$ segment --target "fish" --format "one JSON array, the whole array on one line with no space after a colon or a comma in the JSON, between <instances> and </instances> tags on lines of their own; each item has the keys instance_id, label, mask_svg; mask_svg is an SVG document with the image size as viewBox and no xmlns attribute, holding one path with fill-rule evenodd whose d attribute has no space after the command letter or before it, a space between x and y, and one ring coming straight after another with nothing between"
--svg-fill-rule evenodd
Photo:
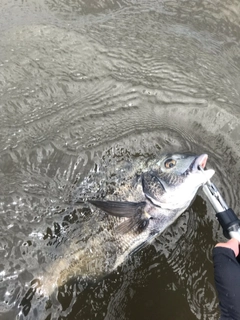
<instances>
[{"instance_id":1,"label":"fish","mask_svg":"<svg viewBox=\"0 0 240 320\"><path fill-rule=\"evenodd\" d=\"M200 171L206 167L208 156L207 154L197 155L186 153L180 154L168 154L157 160L152 162L150 166L147 170L142 172L139 176L135 184L131 186L134 191L134 196L139 201L132 201L133 196L129 196L128 201L94 200L88 201L93 205L109 215L118 218L116 225L113 229L115 234L116 240L122 249L121 253L117 258L113 268L114 269L132 252L144 245L151 242L156 236L160 234L180 216L191 204L199 188L205 184L216 172L212 169Z\"/></svg>"},{"instance_id":2,"label":"fish","mask_svg":"<svg viewBox=\"0 0 240 320\"><path fill-rule=\"evenodd\" d=\"M142 167L132 174L128 182L119 186L116 191L102 199L88 199L87 203L91 210L91 217L79 226L78 238L75 242L69 243L67 251L64 255L45 268L45 273L39 278L41 283L41 293L49 296L58 288L63 286L71 279L80 277L85 280L96 279L110 273L123 263L126 258L149 243L175 221L191 204L199 188L209 180L214 174L214 169L206 169L208 154L197 155L188 153L174 153L160 156L149 161L146 168ZM205 169L203 173L199 168Z\"/></svg>"}]
</instances>

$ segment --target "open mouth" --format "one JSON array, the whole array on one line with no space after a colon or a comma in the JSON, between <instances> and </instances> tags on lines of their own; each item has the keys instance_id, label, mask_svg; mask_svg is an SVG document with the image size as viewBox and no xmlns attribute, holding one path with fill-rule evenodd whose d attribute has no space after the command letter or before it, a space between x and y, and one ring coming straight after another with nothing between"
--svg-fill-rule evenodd
<instances>
[{"instance_id":1,"label":"open mouth","mask_svg":"<svg viewBox=\"0 0 240 320\"><path fill-rule=\"evenodd\" d=\"M191 165L190 171L202 171L205 180L204 184L205 183L214 175L215 171L212 169L206 169L206 164L208 159L208 155L207 154L203 154L199 156L195 158L195 159Z\"/></svg>"},{"instance_id":2,"label":"open mouth","mask_svg":"<svg viewBox=\"0 0 240 320\"><path fill-rule=\"evenodd\" d=\"M195 159L195 160L193 164L193 169L200 170L199 168L200 166L203 170L206 166L206 164L208 159L208 155L207 154L203 154L201 155Z\"/></svg>"},{"instance_id":3,"label":"open mouth","mask_svg":"<svg viewBox=\"0 0 240 320\"><path fill-rule=\"evenodd\" d=\"M207 166L206 165L208 159L208 155L207 154L203 154L199 156L194 159L189 167L185 172L184 174L186 175L193 171L194 170L201 170L200 167L203 169Z\"/></svg>"}]
</instances>

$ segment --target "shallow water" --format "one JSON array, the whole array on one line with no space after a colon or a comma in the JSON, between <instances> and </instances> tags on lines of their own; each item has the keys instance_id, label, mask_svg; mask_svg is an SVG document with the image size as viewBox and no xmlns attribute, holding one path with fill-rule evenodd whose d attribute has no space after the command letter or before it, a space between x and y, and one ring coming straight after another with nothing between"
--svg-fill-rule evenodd
<instances>
[{"instance_id":1,"label":"shallow water","mask_svg":"<svg viewBox=\"0 0 240 320\"><path fill-rule=\"evenodd\" d=\"M0 215L0 255L0 311L1 319L107 319L218 319L218 302L214 287L211 251L215 243L224 238L210 206L201 191L192 205L179 219L150 245L133 255L114 272L83 290L76 279L70 282L49 300L28 288L31 281L40 274L44 275L47 266L67 254L72 255L70 249L79 244L79 224L88 219L89 208L68 206L71 200L83 195L103 197L114 190L117 179L125 179L115 175L115 169L121 170L127 162L136 163L169 151L190 151L209 154L209 166L216 170L214 181L219 187L227 203L238 212L240 175L239 104L240 82L239 70L240 52L240 7L238 1L213 2L209 1L87 1L76 0L68 1L47 0L23 1L3 0L0 9L0 98Z\"/></svg>"}]
</instances>

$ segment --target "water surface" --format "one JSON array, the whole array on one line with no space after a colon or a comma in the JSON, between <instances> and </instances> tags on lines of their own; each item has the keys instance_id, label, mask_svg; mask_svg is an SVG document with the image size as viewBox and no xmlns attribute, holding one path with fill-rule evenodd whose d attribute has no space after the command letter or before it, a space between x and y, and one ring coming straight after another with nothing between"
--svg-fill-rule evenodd
<instances>
[{"instance_id":1,"label":"water surface","mask_svg":"<svg viewBox=\"0 0 240 320\"><path fill-rule=\"evenodd\" d=\"M240 7L237 1L214 2L210 1L83 1L39 0L23 1L2 1L0 12L0 98L0 220L1 253L0 272L0 319L107 319L218 319L218 302L214 287L211 253L214 243L224 239L213 212L201 191L192 205L179 219L150 245L133 255L114 272L83 289L75 278L49 299L35 291L38 283L31 281L45 272L46 268L81 244L79 227L91 214L88 207L71 206L72 201L81 196L103 197L114 191L114 186L126 176L116 174L129 162L133 164L157 157L164 152L187 151L209 154L209 166L217 170L213 180L219 187L227 203L237 212L240 198L238 193L240 177L239 104L240 82L239 74L240 48Z\"/></svg>"}]
</instances>

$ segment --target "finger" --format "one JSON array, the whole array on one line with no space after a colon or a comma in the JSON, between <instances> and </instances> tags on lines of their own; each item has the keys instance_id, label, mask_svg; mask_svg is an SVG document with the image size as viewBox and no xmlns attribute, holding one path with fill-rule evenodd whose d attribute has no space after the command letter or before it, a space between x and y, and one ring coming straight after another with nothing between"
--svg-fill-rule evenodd
<instances>
[{"instance_id":1,"label":"finger","mask_svg":"<svg viewBox=\"0 0 240 320\"><path fill-rule=\"evenodd\" d=\"M234 251L235 256L238 256L239 252L239 244L238 240L234 239L230 239L228 242L224 243L219 243L215 246L218 247L223 247L231 249Z\"/></svg>"}]
</instances>

